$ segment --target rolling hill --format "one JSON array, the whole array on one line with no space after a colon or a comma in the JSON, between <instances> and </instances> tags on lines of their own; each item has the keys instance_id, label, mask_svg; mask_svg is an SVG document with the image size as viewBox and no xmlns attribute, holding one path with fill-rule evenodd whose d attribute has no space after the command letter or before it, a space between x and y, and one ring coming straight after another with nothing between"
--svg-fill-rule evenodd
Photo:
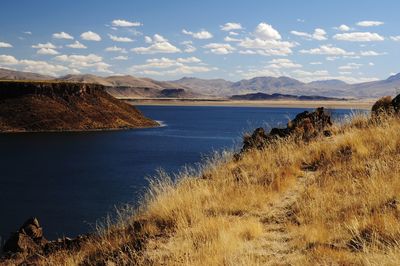
<instances>
[{"instance_id":1,"label":"rolling hill","mask_svg":"<svg viewBox=\"0 0 400 266\"><path fill-rule=\"evenodd\" d=\"M305 83L289 77L257 77L249 79L245 79L235 82L229 81L222 79L203 79L191 77L185 77L179 80L167 81L159 81L152 79L135 77L128 75L123 75L104 77L88 74L80 75L68 75L61 77L54 77L5 69L0 69L0 79L11 80L54 80L72 82L93 83L100 84L107 87L107 91L115 97L126 98L188 98L221 97L228 98L233 95L255 93L259 93L272 94L276 93L283 94L310 96L320 96L340 98L374 98L389 95L395 95L400 87L400 73L392 76L384 80L353 84L349 84L340 80L335 79L329 80L322 80Z\"/></svg>"}]
</instances>

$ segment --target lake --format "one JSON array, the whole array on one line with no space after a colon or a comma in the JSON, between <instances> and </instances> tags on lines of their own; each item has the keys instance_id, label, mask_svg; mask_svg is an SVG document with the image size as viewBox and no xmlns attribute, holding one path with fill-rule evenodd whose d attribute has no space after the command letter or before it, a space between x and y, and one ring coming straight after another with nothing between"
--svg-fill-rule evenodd
<instances>
[{"instance_id":1,"label":"lake","mask_svg":"<svg viewBox=\"0 0 400 266\"><path fill-rule=\"evenodd\" d=\"M154 176L157 169L161 168L170 173L176 172L186 165L193 165L201 161L202 156L209 154L216 150L231 149L240 144L242 134L260 126L266 127L285 126L288 120L305 109L297 108L208 107L150 106L137 107L147 116L163 122L163 127L122 131L94 132L37 133L0 134L0 235L3 241L30 216L37 216L44 229L45 236L50 239L65 236L74 236L92 230L96 220L113 211L114 207L124 203L135 204L142 194L147 185L146 177ZM339 118L349 114L350 110L331 110L334 117Z\"/></svg>"}]
</instances>

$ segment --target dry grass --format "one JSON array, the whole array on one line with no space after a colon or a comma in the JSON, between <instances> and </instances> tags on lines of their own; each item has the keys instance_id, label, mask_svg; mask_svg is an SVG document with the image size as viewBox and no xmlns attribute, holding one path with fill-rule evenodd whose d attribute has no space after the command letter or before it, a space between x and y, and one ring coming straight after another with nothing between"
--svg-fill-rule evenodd
<instances>
[{"instance_id":1,"label":"dry grass","mask_svg":"<svg viewBox=\"0 0 400 266\"><path fill-rule=\"evenodd\" d=\"M60 251L45 258L36 258L37 263L44 265L73 265L77 264L126 265L311 265L396 265L400 258L400 142L400 120L390 117L374 121L362 116L357 116L344 124L334 128L332 137L317 140L307 144L293 140L282 141L263 150L249 152L239 161L234 161L230 153L220 155L206 163L200 171L184 171L175 182L163 173L153 183L139 210L122 211L119 220L106 226L77 252Z\"/></svg>"}]
</instances>

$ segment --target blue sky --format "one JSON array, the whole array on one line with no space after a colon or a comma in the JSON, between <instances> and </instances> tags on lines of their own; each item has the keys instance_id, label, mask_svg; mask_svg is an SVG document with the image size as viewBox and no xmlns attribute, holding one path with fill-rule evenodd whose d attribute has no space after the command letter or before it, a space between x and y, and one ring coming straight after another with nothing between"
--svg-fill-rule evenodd
<instances>
[{"instance_id":1,"label":"blue sky","mask_svg":"<svg viewBox=\"0 0 400 266\"><path fill-rule=\"evenodd\" d=\"M400 34L399 1L290 1L286 0L276 1L154 1L93 1L44 1L10 1L4 0L0 13L0 67L60 76L70 73L88 73L106 76L125 74L155 78L161 80L172 80L187 76L206 78L223 78L234 81L257 76L289 76L304 81L338 78L351 83L382 79L400 71Z\"/></svg>"}]
</instances>

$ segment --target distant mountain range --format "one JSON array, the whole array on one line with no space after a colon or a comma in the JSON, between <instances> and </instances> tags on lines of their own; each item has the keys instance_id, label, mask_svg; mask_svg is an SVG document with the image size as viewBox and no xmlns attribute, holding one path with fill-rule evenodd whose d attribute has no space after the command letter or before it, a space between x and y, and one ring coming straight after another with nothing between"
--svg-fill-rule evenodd
<instances>
[{"instance_id":1,"label":"distant mountain range","mask_svg":"<svg viewBox=\"0 0 400 266\"><path fill-rule=\"evenodd\" d=\"M340 100L344 101L347 99L341 98L319 96L292 95L276 93L272 94L260 93L249 93L251 94L247 94L235 95L231 96L230 99L235 100L251 100L249 101L258 100L297 100L304 101L308 100L313 101L319 101Z\"/></svg>"},{"instance_id":2,"label":"distant mountain range","mask_svg":"<svg viewBox=\"0 0 400 266\"><path fill-rule=\"evenodd\" d=\"M172 81L159 81L147 78L140 78L127 75L123 76L116 76L102 77L90 74L78 75L67 75L59 78L32 73L9 70L0 68L0 79L19 80L59 80L75 82L94 83L101 84L108 87L109 93L116 97L135 98L135 97L152 98L163 97L186 98L215 97L221 97L228 98L234 95L259 93L270 94L278 93L299 96L313 96L357 98L374 98L389 95L395 95L400 87L400 73L383 80L353 84L349 84L340 80L324 80L305 83L295 79L287 77L257 77L250 79L244 79L237 82L233 82L222 79L202 79L190 77L185 77L181 79Z\"/></svg>"}]
</instances>

